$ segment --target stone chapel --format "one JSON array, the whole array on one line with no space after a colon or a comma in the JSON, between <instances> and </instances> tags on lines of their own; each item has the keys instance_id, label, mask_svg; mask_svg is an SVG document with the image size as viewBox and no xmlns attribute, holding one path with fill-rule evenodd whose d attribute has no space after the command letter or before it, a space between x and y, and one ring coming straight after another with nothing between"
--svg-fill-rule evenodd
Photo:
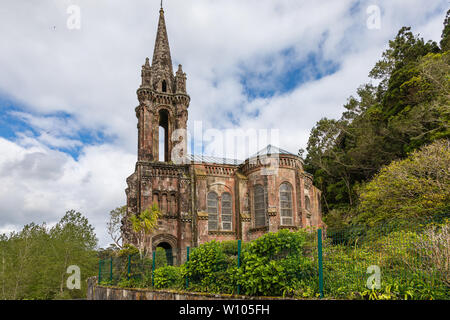
<instances>
[{"instance_id":1,"label":"stone chapel","mask_svg":"<svg viewBox=\"0 0 450 320\"><path fill-rule=\"evenodd\" d=\"M313 177L304 171L302 159L294 154L270 145L248 159L240 161L197 155L187 155L187 141L182 134L173 139L175 130L187 129L188 111L190 99L186 89L186 75L179 64L178 69L174 74L163 8L160 12L152 63L147 58L141 72L142 82L137 91L139 104L136 108L138 139L138 153L134 173L127 178L127 214L122 221L122 232L125 243L134 243L135 239L128 218L141 212L156 203L162 213L157 230L148 237L146 247L151 250L161 247L168 249L194 247L214 239L218 241L241 239L243 241L250 241L268 232L275 232L281 229L295 230L308 227L319 227L323 226L320 203L321 191L313 185ZM159 156L160 126L164 129L164 157ZM174 154L188 160L176 165L172 158ZM270 167L277 167L271 172Z\"/></svg>"}]
</instances>

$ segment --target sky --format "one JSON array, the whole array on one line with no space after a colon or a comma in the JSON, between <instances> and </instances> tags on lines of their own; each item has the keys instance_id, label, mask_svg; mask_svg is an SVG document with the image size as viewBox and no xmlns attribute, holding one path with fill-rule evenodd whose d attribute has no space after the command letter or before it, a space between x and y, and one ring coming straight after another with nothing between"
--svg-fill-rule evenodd
<instances>
[{"instance_id":1,"label":"sky","mask_svg":"<svg viewBox=\"0 0 450 320\"><path fill-rule=\"evenodd\" d=\"M160 0L1 0L0 14L0 233L15 231L32 222L53 225L70 209L77 210L87 217L94 227L101 247L106 247L112 242L106 232L106 223L111 210L126 203L126 178L133 173L137 156L137 121L134 110L138 103L136 91L140 84L140 71L146 57L152 58L159 13ZM446 0L373 0L369 1L341 0L306 1L295 0L164 0L164 10L174 69L181 63L187 75L187 90L190 97L188 128L190 135L189 152L243 159L256 151L263 143L242 148L233 139L218 139L214 137L254 130L277 138L275 145L293 153L306 146L311 129L320 118L339 118L349 97L356 94L357 87L370 81L369 72L402 26L411 26L413 32L428 40L439 41L448 4Z\"/></svg>"}]
</instances>

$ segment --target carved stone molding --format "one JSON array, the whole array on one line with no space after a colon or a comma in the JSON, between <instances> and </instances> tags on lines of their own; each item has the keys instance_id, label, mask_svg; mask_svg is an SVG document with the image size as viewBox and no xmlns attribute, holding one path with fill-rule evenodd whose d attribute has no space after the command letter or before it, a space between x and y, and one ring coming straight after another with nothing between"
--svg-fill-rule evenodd
<instances>
[{"instance_id":1,"label":"carved stone molding","mask_svg":"<svg viewBox=\"0 0 450 320\"><path fill-rule=\"evenodd\" d=\"M208 220L208 214L207 212L199 211L197 214L198 220Z\"/></svg>"},{"instance_id":2,"label":"carved stone molding","mask_svg":"<svg viewBox=\"0 0 450 320\"><path fill-rule=\"evenodd\" d=\"M249 230L249 233L253 233L261 231L269 231L269 226L264 226L260 227L256 227Z\"/></svg>"},{"instance_id":3,"label":"carved stone molding","mask_svg":"<svg viewBox=\"0 0 450 320\"><path fill-rule=\"evenodd\" d=\"M282 225L278 227L279 230L284 229L292 230L294 231L299 229L299 227L298 226L290 225Z\"/></svg>"},{"instance_id":4,"label":"carved stone molding","mask_svg":"<svg viewBox=\"0 0 450 320\"><path fill-rule=\"evenodd\" d=\"M276 216L277 214L277 209L276 207L272 207L267 209L269 210L267 211L269 216Z\"/></svg>"},{"instance_id":5,"label":"carved stone molding","mask_svg":"<svg viewBox=\"0 0 450 320\"><path fill-rule=\"evenodd\" d=\"M236 232L232 231L218 230L219 231L213 230L207 232L209 233L207 234L212 235L224 236L229 235L236 235Z\"/></svg>"},{"instance_id":6,"label":"carved stone molding","mask_svg":"<svg viewBox=\"0 0 450 320\"><path fill-rule=\"evenodd\" d=\"M172 248L176 248L177 246L177 238L174 236L170 234L159 234L152 237L152 250L156 252L156 248L160 243L167 242Z\"/></svg>"}]
</instances>

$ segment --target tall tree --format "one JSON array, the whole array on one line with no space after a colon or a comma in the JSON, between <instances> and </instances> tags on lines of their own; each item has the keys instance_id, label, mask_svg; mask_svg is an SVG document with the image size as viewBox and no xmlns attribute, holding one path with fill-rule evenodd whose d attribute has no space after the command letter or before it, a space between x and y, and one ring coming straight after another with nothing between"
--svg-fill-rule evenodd
<instances>
[{"instance_id":1,"label":"tall tree","mask_svg":"<svg viewBox=\"0 0 450 320\"><path fill-rule=\"evenodd\" d=\"M56 258L55 263L55 271L59 276L59 280L60 294L63 294L67 269L69 265L78 265L82 273L87 272L93 272L90 269L93 261L96 261L96 255L95 250L98 241L95 235L93 226L89 224L89 221L78 212L70 209L64 216L50 231L50 235L53 240L52 243Z\"/></svg>"},{"instance_id":2,"label":"tall tree","mask_svg":"<svg viewBox=\"0 0 450 320\"><path fill-rule=\"evenodd\" d=\"M446 17L444 23L444 28L442 34L440 44L442 52L450 50L450 8L447 12Z\"/></svg>"},{"instance_id":3,"label":"tall tree","mask_svg":"<svg viewBox=\"0 0 450 320\"><path fill-rule=\"evenodd\" d=\"M127 210L127 206L122 206L110 211L109 221L107 223L107 231L114 243L119 249L123 249L122 242L122 235L121 230L122 220L126 215Z\"/></svg>"},{"instance_id":4,"label":"tall tree","mask_svg":"<svg viewBox=\"0 0 450 320\"><path fill-rule=\"evenodd\" d=\"M410 27L403 27L389 44L388 48L370 72L372 78L381 80L377 86L366 84L358 88L356 97L350 97L344 106L345 110L339 120L329 119L321 119L312 130L308 142L305 169L314 175L315 183L322 189L325 212L334 209L354 208L358 201L357 190L359 186L369 180L384 166L395 160L404 158L412 151L438 139L450 137L450 82L448 76L450 72L450 52L440 51L439 45L432 41L427 42L412 33ZM449 11L444 26L442 45L448 37Z\"/></svg>"}]
</instances>

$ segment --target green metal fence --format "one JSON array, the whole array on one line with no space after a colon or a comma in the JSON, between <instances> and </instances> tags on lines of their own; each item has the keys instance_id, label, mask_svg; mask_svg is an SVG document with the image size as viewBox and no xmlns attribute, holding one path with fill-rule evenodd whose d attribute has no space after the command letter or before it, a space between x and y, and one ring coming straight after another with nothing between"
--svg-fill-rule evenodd
<instances>
[{"instance_id":1,"label":"green metal fence","mask_svg":"<svg viewBox=\"0 0 450 320\"><path fill-rule=\"evenodd\" d=\"M155 271L161 268L169 266L180 266L189 260L189 253L193 250L187 247L182 249L178 248L170 249L159 248L155 251L146 253L142 255L136 253L131 255L125 254L99 260L99 265L98 278L100 283L111 285L121 285L126 286L139 285L147 287L154 287ZM185 286L186 288L190 285L186 276L185 279Z\"/></svg>"},{"instance_id":2,"label":"green metal fence","mask_svg":"<svg viewBox=\"0 0 450 320\"><path fill-rule=\"evenodd\" d=\"M448 226L444 228L424 228L422 224L416 224L416 227L399 228L384 224L372 228L368 230L354 226L331 232L325 236L321 247L323 266L323 291L325 296L338 297L348 297L352 294L357 295L375 289L379 289L379 298L397 298L420 299L440 298L449 299L450 287L450 238L448 232Z\"/></svg>"},{"instance_id":3,"label":"green metal fence","mask_svg":"<svg viewBox=\"0 0 450 320\"><path fill-rule=\"evenodd\" d=\"M378 290L378 297L390 298L395 292L397 298L429 299L434 297L448 299L450 286L449 271L449 236L414 230L403 230L399 232L365 232L353 226L339 230L329 231L320 229L309 231L308 239L302 246L301 256L295 256L298 261L298 266L294 276L297 280L298 286L284 292L283 294L312 298L364 298L364 294ZM240 241L230 242L223 249L225 256L215 270L211 270L216 278L208 280L197 276L191 279L185 268L190 263L199 263L199 255L195 253L199 248L192 247L168 249L159 248L155 251L146 253L142 258L139 254L118 256L100 260L98 278L100 283L130 287L136 286L152 288L163 288L168 287L182 290L205 291L239 294L248 293L250 289L241 286L236 276L242 276L246 269L245 253L247 244ZM292 254L289 250L270 257L269 261L284 259ZM172 268L168 266L176 266L182 268Z\"/></svg>"}]
</instances>

